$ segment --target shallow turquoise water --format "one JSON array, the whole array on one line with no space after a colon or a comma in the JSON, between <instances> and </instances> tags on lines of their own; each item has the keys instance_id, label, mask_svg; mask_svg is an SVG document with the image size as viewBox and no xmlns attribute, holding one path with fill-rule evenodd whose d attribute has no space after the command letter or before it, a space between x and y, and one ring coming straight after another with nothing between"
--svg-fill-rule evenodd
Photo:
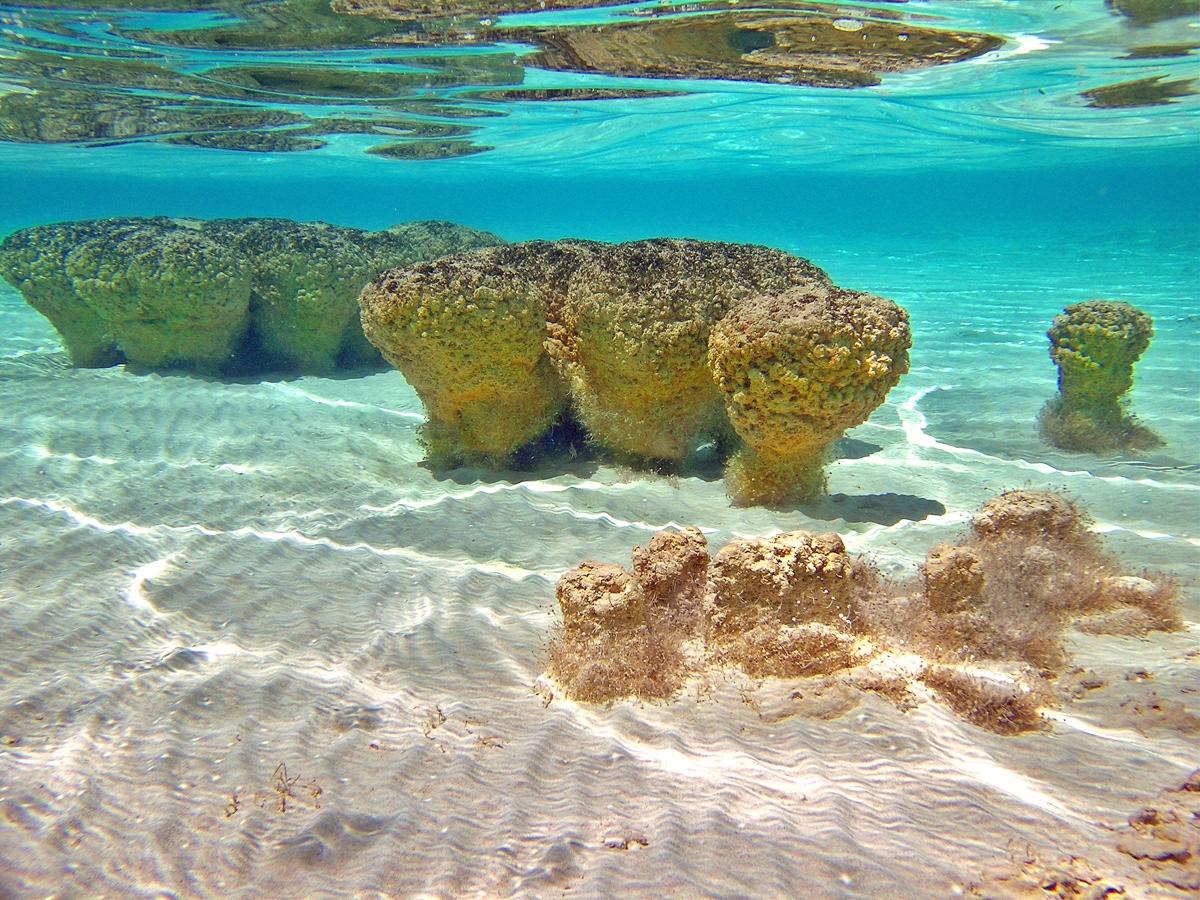
<instances>
[{"instance_id":1,"label":"shallow turquoise water","mask_svg":"<svg viewBox=\"0 0 1200 900\"><path fill-rule=\"evenodd\" d=\"M943 1L903 9L1004 35L1006 47L987 58L890 77L863 91L706 82L684 98L509 105L471 138L497 149L457 160L396 162L362 154L372 139L343 135L309 154L255 154L139 143L110 147L0 143L0 234L39 222L118 215L283 216L368 227L440 217L510 238L683 236L764 243L812 259L841 284L895 299L913 318L912 369L830 466L830 498L788 511L732 508L711 472L665 478L583 461L525 472L429 471L415 436L423 409L399 373L238 381L70 368L53 328L0 283L0 738L0 873L0 895L472 895L952 896L1019 845L1048 857L1096 852L1128 814L1200 763L1195 747L1200 626L1200 374L1200 120L1196 96L1151 109L1087 110L1077 92L1128 78L1200 76L1200 58L1119 60L1129 46L1200 40L1195 17L1135 29L1090 0ZM714 549L732 538L794 529L835 530L888 573L910 576L930 545L956 537L982 501L1010 487L1063 488L1089 508L1109 547L1133 569L1151 567L1179 578L1187 630L1149 639L1072 637L1071 650L1107 687L1055 714L1048 731L1004 738L970 726L933 704L906 713L874 697L830 719L786 715L787 689L718 686L708 700L594 709L537 695L557 578L585 557L620 563L658 527L700 524ZM1167 443L1152 453L1093 456L1054 451L1037 437L1035 414L1056 387L1044 329L1065 304L1098 297L1127 300L1154 316L1157 337L1138 365L1132 407ZM111 33L109 17L7 10L1 54L36 36L70 52L137 47L180 69L280 59L382 68L377 51L275 52L166 49ZM322 791L281 812L267 801L278 762ZM525 86L627 86L644 81L524 70ZM174 14L141 14L128 26L179 27ZM1174 705L1175 718L1144 713L1149 696ZM64 38L38 23L88 19ZM631 853L605 846L634 834L648 843ZM595 11L541 17L592 22Z\"/></svg>"}]
</instances>

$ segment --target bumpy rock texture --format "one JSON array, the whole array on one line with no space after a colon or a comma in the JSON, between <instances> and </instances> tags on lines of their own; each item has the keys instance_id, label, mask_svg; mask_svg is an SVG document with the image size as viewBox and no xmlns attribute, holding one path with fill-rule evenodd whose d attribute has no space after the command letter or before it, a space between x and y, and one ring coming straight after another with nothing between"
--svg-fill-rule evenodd
<instances>
[{"instance_id":1,"label":"bumpy rock texture","mask_svg":"<svg viewBox=\"0 0 1200 900\"><path fill-rule=\"evenodd\" d=\"M613 245L582 241L534 242L469 253L386 273L367 286L360 301L365 334L416 388L431 416L425 440L435 460L500 462L543 434L565 413L582 425L592 442L625 460L657 466L678 464L706 441L732 451L729 487L735 500L750 503L784 503L811 498L822 491L824 451L847 428L863 422L907 369L910 340L906 313L889 301L835 288L823 272L805 260L769 248L714 242L660 239Z\"/></svg>"},{"instance_id":2,"label":"bumpy rock texture","mask_svg":"<svg viewBox=\"0 0 1200 900\"><path fill-rule=\"evenodd\" d=\"M551 670L570 687L571 696L586 702L604 702L622 696L664 699L678 692L702 656L703 607L708 566L707 541L699 530L691 527L680 533L658 532L646 548L635 548L632 571L603 563L585 563L560 578L556 591L564 626L550 645Z\"/></svg>"},{"instance_id":3,"label":"bumpy rock texture","mask_svg":"<svg viewBox=\"0 0 1200 900\"><path fill-rule=\"evenodd\" d=\"M773 296L758 296L734 309L716 326L709 347L709 364L725 400L730 422L745 446L731 459L727 475L732 495L750 503L812 498L824 491L824 465L826 450L846 429L863 423L907 370L910 337L906 312L887 300L855 292L808 286Z\"/></svg>"},{"instance_id":4,"label":"bumpy rock texture","mask_svg":"<svg viewBox=\"0 0 1200 900\"><path fill-rule=\"evenodd\" d=\"M206 372L282 370L320 372L377 360L377 352L363 337L358 317L358 294L367 279L389 267L499 242L494 236L445 223L412 223L373 233L317 223L298 223L283 219L189 220L161 218L110 219L39 226L12 233L0 245L0 274L55 326L76 366L105 366L124 361L146 368L183 368Z\"/></svg>"},{"instance_id":5,"label":"bumpy rock texture","mask_svg":"<svg viewBox=\"0 0 1200 900\"><path fill-rule=\"evenodd\" d=\"M554 346L555 361L568 380L579 419L596 441L611 449L644 459L678 461L685 457L697 439L720 429L723 416L722 401L706 362L711 330L736 306L762 294L780 292L795 284L829 285L826 275L809 263L781 252L754 246L684 240L652 240L593 250L572 275L558 322L564 339Z\"/></svg>"},{"instance_id":6,"label":"bumpy rock texture","mask_svg":"<svg viewBox=\"0 0 1200 900\"><path fill-rule=\"evenodd\" d=\"M716 669L738 669L753 678L838 677L843 683L882 694L906 705L933 697L976 725L1004 734L1044 727L1039 709L1056 702L1054 679L1067 663L1062 634L1072 626L1095 633L1137 634L1182 628L1175 585L1163 579L1125 574L1102 550L1081 511L1059 494L1012 490L984 504L961 543L934 547L915 582L886 581L869 563L851 557L838 535L794 532L763 539L732 541L710 559L700 531L658 532L646 548L634 548L632 569L589 561L563 576L556 587L563 623L551 642L548 671L569 698L603 703L624 697L660 699L678 692L690 677Z\"/></svg>"},{"instance_id":7,"label":"bumpy rock texture","mask_svg":"<svg viewBox=\"0 0 1200 900\"><path fill-rule=\"evenodd\" d=\"M1090 452L1103 452L1121 449L1148 449L1159 445L1162 441L1125 411L1121 400L1133 385L1133 366L1148 347L1153 334L1152 320L1147 314L1124 302L1095 300L1069 306L1054 319L1048 332L1051 358L1059 368L1059 394L1047 402L1040 415L1039 423L1043 438L1062 449Z\"/></svg>"}]
</instances>

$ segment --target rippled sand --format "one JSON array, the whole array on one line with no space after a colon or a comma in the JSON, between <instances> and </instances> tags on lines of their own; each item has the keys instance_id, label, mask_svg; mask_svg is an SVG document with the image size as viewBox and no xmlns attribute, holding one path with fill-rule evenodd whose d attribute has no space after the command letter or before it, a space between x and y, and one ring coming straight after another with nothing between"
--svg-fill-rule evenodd
<instances>
[{"instance_id":1,"label":"rippled sand","mask_svg":"<svg viewBox=\"0 0 1200 900\"><path fill-rule=\"evenodd\" d=\"M1072 247L954 241L871 251L800 246L840 282L892 296L913 314L913 368L880 411L842 443L826 501L786 513L730 509L714 472L658 478L571 459L530 473L429 472L415 439L422 408L397 372L247 383L69 368L51 329L7 288L0 288L0 846L0 896L128 894L131 881L146 895L592 894L647 893L913 897L950 895L1011 854L1094 852L1134 808L1200 764L1200 515L1200 460L1195 412L1195 236L1117 236ZM1049 731L1007 738L980 731L935 704L904 712L873 696L805 693L805 683L715 684L663 706L579 707L538 690L557 577L585 557L620 563L658 527L698 523L716 548L732 537L799 528L837 530L888 573L911 573L930 545L955 536L974 509L1000 489L1061 486L1087 505L1122 561L1172 572L1183 581L1186 632L1147 639L1072 637L1078 699L1050 713ZM1034 434L1035 413L1055 387L1043 329L1063 304L1099 295L1124 298L1152 312L1160 334L1139 366L1134 408L1168 443L1148 457L1100 459L1050 452Z\"/></svg>"}]
</instances>

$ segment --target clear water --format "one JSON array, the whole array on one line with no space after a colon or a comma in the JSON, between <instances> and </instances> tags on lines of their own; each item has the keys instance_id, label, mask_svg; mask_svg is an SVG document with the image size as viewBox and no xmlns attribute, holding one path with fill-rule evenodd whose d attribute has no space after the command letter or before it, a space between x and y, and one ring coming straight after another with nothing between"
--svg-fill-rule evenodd
<instances>
[{"instance_id":1,"label":"clear water","mask_svg":"<svg viewBox=\"0 0 1200 900\"><path fill-rule=\"evenodd\" d=\"M119 215L280 216L373 228L431 217L491 230L506 238L683 236L764 243L814 260L839 283L895 299L913 317L912 369L831 465L828 499L787 511L731 508L720 481L698 472L667 478L586 462L528 472L430 471L416 438L423 408L399 373L225 381L178 374L72 369L50 324L0 284L0 896L558 895L951 896L1015 856L1096 855L1132 811L1200 765L1200 466L1195 349L1200 339L1200 99L1125 109L1088 109L1078 92L1137 77L1200 78L1200 56L1122 60L1130 46L1200 43L1195 16L1135 27L1095 0L945 0L899 5L843 0L836 10L883 9L1004 36L1004 48L978 59L884 78L878 87L844 90L726 82L663 82L523 69L524 87L650 87L692 91L685 96L588 102L469 104L504 114L470 121L473 141L496 149L457 160L396 161L362 153L380 138L341 134L311 153L246 153L142 142L111 146L0 143L0 235L35 223ZM1152 567L1180 580L1187 629L1146 639L1071 637L1076 663L1106 685L1053 712L1046 731L1004 738L969 725L933 703L907 712L871 696L826 717L786 715L790 686L766 685L750 697L731 685L662 705L548 705L537 692L558 577L585 557L620 563L657 528L698 523L716 548L731 538L795 529L836 530L889 574L912 574L929 546L955 537L981 502L1010 487L1063 488L1088 507L1111 549L1133 569ZM1150 454L1093 456L1054 451L1037 437L1036 412L1056 388L1044 328L1065 304L1097 297L1126 299L1153 315L1158 333L1138 367L1132 406L1167 442ZM135 50L180 72L281 60L383 73L406 61L524 53L516 44L457 50L207 50L155 44L152 33L224 22L224 13L5 9L0 65L37 41L64 57ZM540 24L599 22L613 12L593 9L505 19ZM301 779L285 809L274 791L279 763ZM382 114L368 102L340 102L324 111ZM421 91L424 100L451 100L471 84ZM1138 885L1139 869L1125 857L1116 874ZM296 97L253 101L292 110Z\"/></svg>"}]
</instances>

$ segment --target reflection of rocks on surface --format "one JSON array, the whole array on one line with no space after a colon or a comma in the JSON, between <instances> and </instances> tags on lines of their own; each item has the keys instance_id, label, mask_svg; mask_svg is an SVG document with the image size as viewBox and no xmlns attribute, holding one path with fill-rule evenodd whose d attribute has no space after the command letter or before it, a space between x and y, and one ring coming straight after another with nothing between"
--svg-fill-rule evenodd
<instances>
[{"instance_id":1,"label":"reflection of rocks on surface","mask_svg":"<svg viewBox=\"0 0 1200 900\"><path fill-rule=\"evenodd\" d=\"M709 560L699 531L656 534L648 549L634 550L635 569L588 562L563 576L556 590L564 621L551 646L549 671L569 697L591 702L672 696L693 675L715 667L732 666L754 677L796 677L838 674L840 681L908 705L933 696L974 724L1007 735L1043 726L1039 709L1055 702L1055 678L1067 660L1062 633L1083 616L1096 628L1096 614L1136 613L1121 619L1123 633L1136 622L1137 634L1181 627L1174 585L1126 575L1103 552L1080 512L1059 494L1015 490L987 502L975 518L972 531L959 545L933 548L916 583L889 583L865 561L851 559L838 535L784 534L765 539L733 541ZM677 578L678 591L666 591L662 574ZM1023 568L1017 562L1032 557L1036 562Z\"/></svg>"},{"instance_id":2,"label":"reflection of rocks on surface","mask_svg":"<svg viewBox=\"0 0 1200 900\"><path fill-rule=\"evenodd\" d=\"M769 82L844 88L878 84L882 73L897 72L968 59L1002 46L1001 39L988 35L930 29L909 24L870 20L852 20L863 27L853 30L839 29L837 16L799 15L782 12L727 12L673 19L574 28L514 29L504 33L508 38L530 41L542 49L531 62L549 69L627 76Z\"/></svg>"},{"instance_id":3,"label":"reflection of rocks on surface","mask_svg":"<svg viewBox=\"0 0 1200 900\"><path fill-rule=\"evenodd\" d=\"M474 144L468 141L451 140L453 141L413 141L372 147L367 152L384 158L417 160L440 159L447 159L487 152L494 148L487 146Z\"/></svg>"},{"instance_id":4,"label":"reflection of rocks on surface","mask_svg":"<svg viewBox=\"0 0 1200 900\"><path fill-rule=\"evenodd\" d=\"M1144 107L1165 105L1175 102L1176 98L1194 95L1196 78L1165 80L1163 75L1149 77L1107 85L1081 92L1081 96L1088 101L1087 106L1103 109ZM1186 48L1183 53L1161 52L1152 57L1187 55ZM1143 56L1133 56L1130 58L1146 58Z\"/></svg>"}]
</instances>

